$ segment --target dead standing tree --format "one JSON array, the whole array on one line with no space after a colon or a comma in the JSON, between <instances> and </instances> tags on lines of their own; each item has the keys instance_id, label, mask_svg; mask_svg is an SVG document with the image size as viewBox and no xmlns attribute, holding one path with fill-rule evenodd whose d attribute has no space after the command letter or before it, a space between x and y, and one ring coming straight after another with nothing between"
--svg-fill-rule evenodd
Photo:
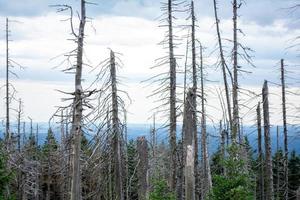
<instances>
[{"instance_id":1,"label":"dead standing tree","mask_svg":"<svg viewBox=\"0 0 300 200\"><path fill-rule=\"evenodd\" d=\"M176 61L176 57L174 51L176 44L175 42L177 38L175 37L173 32L174 26L173 20L175 19L174 14L177 10L178 6L183 3L176 0L168 0L166 3L162 3L161 9L163 13L160 27L167 27L165 38L159 43L167 49L167 55L160 58L156 60L156 65L152 68L163 67L168 65L169 69L168 71L165 70L161 73L145 81L146 82L152 82L149 84L158 84L158 87L152 91L150 97L157 96L160 100L155 102L161 102L161 104L153 109L164 117L168 118L168 120L165 127L169 128L170 159L169 166L169 185L172 191L175 191L176 187L177 165L176 137L177 111L176 102L177 104L176 91L176 70L177 66Z\"/></svg>"},{"instance_id":2,"label":"dead standing tree","mask_svg":"<svg viewBox=\"0 0 300 200\"><path fill-rule=\"evenodd\" d=\"M172 0L168 0L168 29L169 35L168 33L169 41L169 54L170 72L169 70L170 76L170 95L169 99L170 107L170 117L169 115L170 121L169 129L170 139L170 146L171 150L170 157L170 185L172 190L174 191L176 187L176 171L177 173L176 167L177 169L176 160L176 63L174 55L173 33L173 11Z\"/></svg>"},{"instance_id":3,"label":"dead standing tree","mask_svg":"<svg viewBox=\"0 0 300 200\"><path fill-rule=\"evenodd\" d=\"M232 121L231 104L229 90L229 88L227 78L227 70L230 74L230 72L228 69L224 55L224 53L221 35L220 29L219 27L220 21L218 17L217 9L217 0L214 0L214 11L216 27L217 35L218 39L218 43L220 54L220 62L222 69L223 79L225 92L226 98L227 111L229 124L230 131L232 132Z\"/></svg>"},{"instance_id":4,"label":"dead standing tree","mask_svg":"<svg viewBox=\"0 0 300 200\"><path fill-rule=\"evenodd\" d=\"M75 82L75 94L73 106L73 114L71 134L73 135L72 152L73 157L72 158L72 169L71 190L71 200L81 200L81 181L80 158L80 148L81 144L82 126L82 113L83 109L82 100L83 91L81 83L82 79L83 57L83 50L84 32L86 20L85 0L81 0L81 8L80 19L79 32L77 36L77 53L76 57L77 61L76 63Z\"/></svg>"},{"instance_id":5,"label":"dead standing tree","mask_svg":"<svg viewBox=\"0 0 300 200\"><path fill-rule=\"evenodd\" d=\"M260 103L258 103L256 111L257 113L257 125L258 143L258 165L259 169L258 176L258 193L257 195L259 200L263 200L265 199L264 196L264 162L262 148L262 136L261 119L261 112Z\"/></svg>"},{"instance_id":6,"label":"dead standing tree","mask_svg":"<svg viewBox=\"0 0 300 200\"><path fill-rule=\"evenodd\" d=\"M235 143L236 143L236 139L238 134L239 134L239 116L238 97L238 50L237 33L238 29L237 28L237 10L240 5L238 5L237 0L233 0L233 50L232 54L233 64L233 85L232 89L233 109L233 113L232 134L232 142Z\"/></svg>"},{"instance_id":7,"label":"dead standing tree","mask_svg":"<svg viewBox=\"0 0 300 200\"><path fill-rule=\"evenodd\" d=\"M268 87L268 83L269 82L265 81L263 86L262 93L263 106L264 126L264 133L265 149L266 159L265 170L266 174L265 178L266 192L265 196L267 200L273 200L274 198L273 179L272 160L271 147L270 130L269 111L269 100L268 98L269 94Z\"/></svg>"},{"instance_id":8,"label":"dead standing tree","mask_svg":"<svg viewBox=\"0 0 300 200\"><path fill-rule=\"evenodd\" d=\"M288 134L287 127L286 108L286 91L285 78L285 74L284 61L285 60L281 59L281 78L282 96L282 107L283 125L284 143L284 195L285 199L288 199L288 187L289 189L288 182Z\"/></svg>"},{"instance_id":9,"label":"dead standing tree","mask_svg":"<svg viewBox=\"0 0 300 200\"><path fill-rule=\"evenodd\" d=\"M193 89L189 89L188 93L186 94L186 98L184 108L184 116L183 123L185 124L183 133L184 135L184 168L185 174L184 178L185 186L185 199L195 200L195 182L194 155L194 148L195 142L194 144L193 116L194 118L193 111L193 95L196 95L193 93Z\"/></svg>"},{"instance_id":10,"label":"dead standing tree","mask_svg":"<svg viewBox=\"0 0 300 200\"><path fill-rule=\"evenodd\" d=\"M112 123L113 145L114 161L115 167L114 165L115 180L116 198L119 200L123 200L124 198L123 185L122 165L121 156L121 147L120 138L121 138L118 113L118 103L116 73L116 71L115 56L113 51L111 51L110 64L111 76L111 80L112 102Z\"/></svg>"},{"instance_id":11,"label":"dead standing tree","mask_svg":"<svg viewBox=\"0 0 300 200\"><path fill-rule=\"evenodd\" d=\"M209 192L212 187L212 183L210 167L208 154L207 141L206 121L205 101L206 101L205 95L204 86L203 59L203 49L201 43L200 46L200 56L201 62L200 67L200 71L201 91L201 133L202 137L201 137L202 157L202 161L203 174L202 193L203 198L205 198Z\"/></svg>"},{"instance_id":12,"label":"dead standing tree","mask_svg":"<svg viewBox=\"0 0 300 200\"><path fill-rule=\"evenodd\" d=\"M120 93L124 94L130 100L127 93L119 88L118 89L119 81L117 74L117 68L122 66L122 61L115 55L117 54L110 49L110 57L101 62L95 69L100 68L95 81L91 84L101 83L100 87L97 106L91 114L93 118L89 120L95 124L99 123L96 128L97 130L97 134L96 139L105 144L98 144L101 146L97 149L103 149L103 154L107 155L107 164L109 161L109 172L105 174L108 185L108 197L111 199L123 200L125 197L124 186L126 185L125 180L126 167L123 167L126 159L124 152L123 153L124 147L124 131L126 131L126 126L122 124L121 116L125 116L125 102L120 94Z\"/></svg>"},{"instance_id":13,"label":"dead standing tree","mask_svg":"<svg viewBox=\"0 0 300 200\"><path fill-rule=\"evenodd\" d=\"M145 137L139 137L137 140L137 151L139 160L137 168L138 186L138 199L141 200L148 200L149 198L149 193L148 188L149 190L148 175L148 170L149 166L148 159L148 146L147 141Z\"/></svg>"}]
</instances>

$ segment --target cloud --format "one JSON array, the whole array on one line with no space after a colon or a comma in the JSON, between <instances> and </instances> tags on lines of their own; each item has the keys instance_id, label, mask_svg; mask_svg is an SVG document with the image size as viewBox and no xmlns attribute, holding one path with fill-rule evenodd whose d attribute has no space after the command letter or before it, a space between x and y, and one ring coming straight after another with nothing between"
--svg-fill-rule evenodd
<instances>
[{"instance_id":1,"label":"cloud","mask_svg":"<svg viewBox=\"0 0 300 200\"><path fill-rule=\"evenodd\" d=\"M141 86L140 81L148 78L155 74L160 73L162 69L149 70L154 64L155 59L166 55L166 50L157 45L163 38L164 29L158 27L158 23L151 16L158 16L154 7L159 6L153 1L130 1L110 1L110 11L105 14L99 11L94 17L92 26L89 22L86 30L87 36L85 42L85 59L90 65L95 66L109 56L109 48L121 53L120 57L125 65L117 73L125 77L123 80L133 101L130 111L132 113L129 117L131 122L145 122L150 115L149 111L153 107L152 100L146 98L150 90ZM53 10L33 14L28 16L19 16L12 18L23 23L11 23L12 42L10 42L10 57L28 68L24 71L15 70L21 76L19 80L14 79L17 88L20 92L20 97L24 98L27 113L37 119L47 119L53 113L55 105L59 105L61 96L53 90L57 88L72 90L73 82L73 77L59 72L68 65L53 69L57 65L65 58L63 55L54 60L50 59L76 48L74 42L66 39L71 39L69 23L60 20L66 19L67 15L54 13ZM287 21L276 16L274 20L262 22L258 20L258 15L251 18L242 15L239 25L246 34L245 38L239 33L239 40L256 51L252 53L254 63L258 68L252 68L242 63L246 70L250 70L253 74L241 76L240 81L241 87L253 89L259 92L263 80L267 79L273 82L279 82L278 60L285 57L289 68L297 62L295 52L289 52L286 48L290 39L299 35L299 29L291 29ZM216 85L222 87L221 73L212 64L217 60L217 53L210 54L216 47L216 37L214 23L210 10L206 9L207 13L201 13L201 0L197 5L198 13L198 25L197 36L206 47L205 56L211 55L205 60L208 79L217 81ZM222 36L228 39L232 38L232 25L230 4L222 7L224 13L228 12L228 16L221 20ZM0 36L0 86L4 83L5 48L4 35ZM94 78L95 73L88 73L92 70L86 66L84 73L86 84ZM176 50L176 54L185 55L185 38ZM218 106L218 98L212 95L209 102ZM224 41L228 55L231 50L232 43ZM180 38L187 33L176 28L176 33ZM5 19L2 15L0 19L2 31L4 28ZM184 67L184 58L177 60L180 67ZM299 69L293 68L293 76L300 75ZM212 109L208 112L212 115L217 111ZM221 117L220 113L215 116L217 120ZM256 2L249 1L247 7ZM215 85L211 85L211 90L215 91ZM0 109L4 114L4 104ZM274 100L279 108L278 100ZM180 76L177 81L182 82ZM182 19L179 23L185 23ZM31 5L33 1L28 1ZM41 101L36 100L41 97ZM39 110L44 110L42 114ZM230 59L228 61L230 67Z\"/></svg>"}]
</instances>

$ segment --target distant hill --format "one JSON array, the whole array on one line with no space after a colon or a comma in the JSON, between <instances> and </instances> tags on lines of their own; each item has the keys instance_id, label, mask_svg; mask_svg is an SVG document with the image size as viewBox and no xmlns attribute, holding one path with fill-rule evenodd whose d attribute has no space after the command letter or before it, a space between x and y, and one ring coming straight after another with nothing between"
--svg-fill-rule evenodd
<instances>
[{"instance_id":1,"label":"distant hill","mask_svg":"<svg viewBox=\"0 0 300 200\"><path fill-rule=\"evenodd\" d=\"M150 128L150 124L128 124L128 140L136 139L139 136L145 136L149 138ZM288 127L289 139L289 147L290 151L295 150L300 155L300 133L293 127ZM208 140L209 144L209 152L211 153L216 151L218 147L219 143L219 137L218 135L219 131L211 126L207 128L209 136ZM243 128L244 135L248 137L250 144L255 152L257 145L257 132L255 127L245 126ZM39 144L43 144L45 140L47 134L48 128L48 123L39 123L39 134L38 136ZM166 128L162 129L158 129L157 134L157 138L159 142L163 141L168 142L168 132ZM271 132L272 147L273 153L276 149L276 127L272 127ZM60 136L60 127L59 126L55 127L52 127L53 132L54 132L57 139L59 140ZM283 148L283 138L282 127L279 127L280 132L280 136L279 143L280 148ZM26 123L26 134L28 137L30 130L29 123ZM0 127L1 137L3 137L4 128L2 124L1 129ZM181 127L179 125L177 129L178 131L178 136L181 131ZM33 126L33 132L36 133L36 123ZM12 125L13 127L16 125Z\"/></svg>"}]
</instances>

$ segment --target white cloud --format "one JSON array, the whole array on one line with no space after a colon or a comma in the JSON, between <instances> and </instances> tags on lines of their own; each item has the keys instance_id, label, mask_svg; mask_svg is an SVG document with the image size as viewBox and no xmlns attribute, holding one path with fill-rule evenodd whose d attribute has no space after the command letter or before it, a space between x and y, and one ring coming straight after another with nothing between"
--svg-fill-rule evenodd
<instances>
[{"instance_id":1,"label":"white cloud","mask_svg":"<svg viewBox=\"0 0 300 200\"><path fill-rule=\"evenodd\" d=\"M10 51L13 59L27 67L25 74L27 81L23 77L21 72L19 72L21 79L15 82L19 95L24 101L26 114L40 121L46 121L53 113L56 105L60 105L61 94L53 90L57 88L72 90L72 82L73 78L69 75L64 75L57 69L52 69L62 58L52 61L50 59L75 47L73 42L65 40L72 37L68 34L70 29L68 22L61 22L66 16L49 13L45 16L27 17L21 17L15 18L23 23L12 23L12 40ZM152 115L149 111L153 108L152 100L145 97L149 94L150 88L144 88L139 84L141 79L145 79L161 71L148 69L154 65L154 60L165 55L165 50L156 45L163 39L164 30L158 27L158 22L151 20L135 17L100 15L93 20L93 25L96 29L95 33L90 24L87 23L86 54L93 67L109 56L108 47L123 54L121 58L125 65L119 72L120 76L125 76L124 82L128 85L127 89L134 103L130 106L129 122L145 122ZM250 45L256 51L254 61L257 65L258 69L251 69L254 73L242 80L242 86L259 92L264 77L277 81L278 77L278 71L274 70L274 66L285 53L286 41L292 37L299 35L299 30L290 30L284 21L275 21L274 24L265 26L252 22L241 21L240 23L247 35L243 40ZM208 49L206 51L207 56L215 47L216 41L214 21L211 17L199 18L199 26L197 35ZM224 38L231 38L232 21L229 19L221 21L221 25ZM212 69L208 69L208 79L219 80L222 85L219 73ZM210 107L208 112L216 121L221 118L220 111ZM218 105L218 100L214 94L209 97L209 103L213 106ZM1 75L4 70L5 58L4 53L0 53ZM177 54L185 54L185 41L183 40L181 47L175 50ZM84 74L88 82L95 74L89 74L90 69L86 68ZM1 36L0 47L0 52L5 52L4 38ZM216 56L214 53L206 62L210 64L216 61ZM280 108L279 100L275 98L274 107ZM279 121L279 115L274 115L274 123ZM4 113L4 104L0 104L1 113ZM227 50L230 51L231 44L226 42ZM187 33L176 30L179 36ZM179 61L179 65L183 66L184 59ZM244 121L252 121L251 116ZM4 83L2 74L0 82ZM213 84L210 89L214 91ZM3 16L0 21L4 22ZM279 92L274 89L275 93Z\"/></svg>"}]
</instances>

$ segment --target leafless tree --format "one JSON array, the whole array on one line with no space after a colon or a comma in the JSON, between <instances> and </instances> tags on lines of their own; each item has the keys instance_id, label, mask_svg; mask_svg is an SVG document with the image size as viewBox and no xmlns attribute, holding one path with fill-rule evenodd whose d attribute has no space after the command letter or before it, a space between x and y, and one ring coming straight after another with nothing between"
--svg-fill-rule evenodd
<instances>
[{"instance_id":1,"label":"leafless tree","mask_svg":"<svg viewBox=\"0 0 300 200\"><path fill-rule=\"evenodd\" d=\"M288 134L287 127L286 108L286 95L285 74L285 70L284 61L285 60L281 59L281 78L282 96L282 107L283 125L284 143L284 193L285 199L288 199Z\"/></svg>"},{"instance_id":2,"label":"leafless tree","mask_svg":"<svg viewBox=\"0 0 300 200\"><path fill-rule=\"evenodd\" d=\"M268 100L269 94L268 87L268 83L269 82L265 81L263 87L262 93L263 99L262 97L263 106L264 126L264 133L265 149L266 159L265 170L266 174L265 178L266 192L265 196L267 200L273 200L274 198L273 179L272 160L271 146L270 131L269 111L269 98Z\"/></svg>"},{"instance_id":3,"label":"leafless tree","mask_svg":"<svg viewBox=\"0 0 300 200\"><path fill-rule=\"evenodd\" d=\"M258 143L258 158L259 164L258 162L259 167L258 180L258 192L259 190L258 198L261 200L265 199L264 194L265 189L264 188L264 164L262 148L262 136L261 119L261 112L260 103L258 103L256 111L257 113L257 125Z\"/></svg>"}]
</instances>

